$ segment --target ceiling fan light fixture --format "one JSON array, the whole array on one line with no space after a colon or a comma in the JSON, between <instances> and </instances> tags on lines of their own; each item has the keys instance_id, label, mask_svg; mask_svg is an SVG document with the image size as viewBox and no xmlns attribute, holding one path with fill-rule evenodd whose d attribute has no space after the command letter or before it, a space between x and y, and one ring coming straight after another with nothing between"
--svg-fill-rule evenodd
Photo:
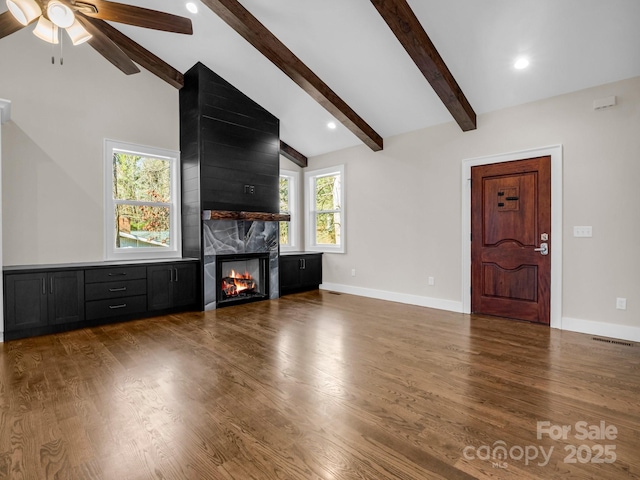
<instances>
[{"instance_id":1,"label":"ceiling fan light fixture","mask_svg":"<svg viewBox=\"0 0 640 480\"><path fill-rule=\"evenodd\" d=\"M75 16L72 10L68 6L61 2L57 0L53 0L48 3L47 10L47 14L49 18L54 24L60 28L68 28L73 24L75 20Z\"/></svg>"},{"instance_id":2,"label":"ceiling fan light fixture","mask_svg":"<svg viewBox=\"0 0 640 480\"><path fill-rule=\"evenodd\" d=\"M7 7L17 21L26 26L42 14L41 8L35 0L6 0Z\"/></svg>"},{"instance_id":3,"label":"ceiling fan light fixture","mask_svg":"<svg viewBox=\"0 0 640 480\"><path fill-rule=\"evenodd\" d=\"M80 23L77 18L72 25L65 30L71 39L73 46L79 45L87 41L93 37Z\"/></svg>"},{"instance_id":4,"label":"ceiling fan light fixture","mask_svg":"<svg viewBox=\"0 0 640 480\"><path fill-rule=\"evenodd\" d=\"M52 44L59 44L58 35L58 27L50 21L43 16L41 16L38 21L37 25L33 31L33 34L42 40Z\"/></svg>"}]
</instances>

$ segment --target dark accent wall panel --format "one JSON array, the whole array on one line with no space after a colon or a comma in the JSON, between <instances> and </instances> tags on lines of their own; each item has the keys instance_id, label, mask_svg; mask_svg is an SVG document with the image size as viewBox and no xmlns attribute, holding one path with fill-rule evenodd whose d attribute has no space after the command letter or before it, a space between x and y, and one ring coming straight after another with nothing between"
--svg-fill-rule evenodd
<instances>
[{"instance_id":1,"label":"dark accent wall panel","mask_svg":"<svg viewBox=\"0 0 640 480\"><path fill-rule=\"evenodd\" d=\"M179 91L180 113L181 182L182 208L181 216L182 222L182 252L185 257L197 258L201 260L198 275L199 286L204 284L202 265L203 261L201 212L202 208L200 192L200 134L199 81L197 72L189 71L185 76L185 86ZM204 309L202 295L200 294L199 309Z\"/></svg>"},{"instance_id":2,"label":"dark accent wall panel","mask_svg":"<svg viewBox=\"0 0 640 480\"><path fill-rule=\"evenodd\" d=\"M183 158L183 189L188 193L196 181L199 188L199 209L245 211L279 213L279 120L266 110L199 62L185 74L185 85L180 93L181 127L181 146ZM195 172L188 172L193 165Z\"/></svg>"},{"instance_id":3,"label":"dark accent wall panel","mask_svg":"<svg viewBox=\"0 0 640 480\"><path fill-rule=\"evenodd\" d=\"M279 213L279 120L269 112L201 63L197 63L184 76L184 86L180 91L180 131L182 174L182 209L183 255L203 259L201 211L206 210L219 210Z\"/></svg>"}]
</instances>

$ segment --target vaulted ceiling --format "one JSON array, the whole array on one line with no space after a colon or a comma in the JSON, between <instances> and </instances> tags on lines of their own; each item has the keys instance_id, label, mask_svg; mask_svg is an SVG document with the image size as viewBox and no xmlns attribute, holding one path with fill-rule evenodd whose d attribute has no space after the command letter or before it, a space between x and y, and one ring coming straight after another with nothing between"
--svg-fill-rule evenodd
<instances>
[{"instance_id":1,"label":"vaulted ceiling","mask_svg":"<svg viewBox=\"0 0 640 480\"><path fill-rule=\"evenodd\" d=\"M375 139L456 120L463 130L469 130L472 116L503 108L640 75L640 1L634 0L407 0L413 20L401 15L394 0L241 0L239 4L344 103L371 130L363 137L340 112L294 83L295 74L281 70L253 46L213 10L218 0L194 0L200 11L193 15L185 9L186 0L121 0L125 3L192 18L194 35L186 36L115 24L117 29L182 73L199 60L281 119L281 139L303 155L312 156L364 143L377 150ZM424 31L449 71L444 73L437 61L435 73L425 73L425 64L415 57L423 52ZM524 70L513 69L513 63L520 55L530 58L530 67ZM427 79L431 75L444 90L439 96ZM329 130L326 123L337 120L338 128ZM449 73L455 84L446 80ZM0 13L7 9L1 2ZM74 48L90 48L85 44Z\"/></svg>"}]
</instances>

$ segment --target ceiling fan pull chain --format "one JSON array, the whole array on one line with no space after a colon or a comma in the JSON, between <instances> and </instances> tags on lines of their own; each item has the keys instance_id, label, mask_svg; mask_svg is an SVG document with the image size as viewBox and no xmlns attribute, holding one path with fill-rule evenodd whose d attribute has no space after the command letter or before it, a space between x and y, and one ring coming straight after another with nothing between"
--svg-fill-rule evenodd
<instances>
[{"instance_id":1,"label":"ceiling fan pull chain","mask_svg":"<svg viewBox=\"0 0 640 480\"><path fill-rule=\"evenodd\" d=\"M62 67L63 63L63 40L62 29L58 29L59 40L60 46L60 64Z\"/></svg>"}]
</instances>

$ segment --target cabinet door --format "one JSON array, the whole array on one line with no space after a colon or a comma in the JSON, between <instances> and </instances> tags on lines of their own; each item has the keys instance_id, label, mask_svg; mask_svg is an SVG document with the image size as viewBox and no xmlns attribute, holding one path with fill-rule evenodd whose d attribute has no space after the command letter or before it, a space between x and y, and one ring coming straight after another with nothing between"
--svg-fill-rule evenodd
<instances>
[{"instance_id":1,"label":"cabinet door","mask_svg":"<svg viewBox=\"0 0 640 480\"><path fill-rule=\"evenodd\" d=\"M47 319L47 273L29 273L27 274L13 274L5 276L5 280L6 296L5 301L6 309L5 326L7 331L46 326L48 324Z\"/></svg>"},{"instance_id":2,"label":"cabinet door","mask_svg":"<svg viewBox=\"0 0 640 480\"><path fill-rule=\"evenodd\" d=\"M148 310L159 310L171 308L172 300L171 284L173 279L173 270L171 265L159 265L157 266L151 266L147 267L147 300Z\"/></svg>"},{"instance_id":3,"label":"cabinet door","mask_svg":"<svg viewBox=\"0 0 640 480\"><path fill-rule=\"evenodd\" d=\"M280 288L281 292L288 289L297 288L299 284L300 260L300 256L280 256L279 265Z\"/></svg>"},{"instance_id":4,"label":"cabinet door","mask_svg":"<svg viewBox=\"0 0 640 480\"><path fill-rule=\"evenodd\" d=\"M48 314L49 324L58 324L78 322L84 320L84 271L62 271L48 274Z\"/></svg>"},{"instance_id":5,"label":"cabinet door","mask_svg":"<svg viewBox=\"0 0 640 480\"><path fill-rule=\"evenodd\" d=\"M172 306L183 306L195 304L197 297L197 269L195 264L185 264L181 265L173 265L174 271L172 287Z\"/></svg>"},{"instance_id":6,"label":"cabinet door","mask_svg":"<svg viewBox=\"0 0 640 480\"><path fill-rule=\"evenodd\" d=\"M322 259L321 255L306 255L302 257L303 263L300 272L300 287L315 287L322 283Z\"/></svg>"}]
</instances>

